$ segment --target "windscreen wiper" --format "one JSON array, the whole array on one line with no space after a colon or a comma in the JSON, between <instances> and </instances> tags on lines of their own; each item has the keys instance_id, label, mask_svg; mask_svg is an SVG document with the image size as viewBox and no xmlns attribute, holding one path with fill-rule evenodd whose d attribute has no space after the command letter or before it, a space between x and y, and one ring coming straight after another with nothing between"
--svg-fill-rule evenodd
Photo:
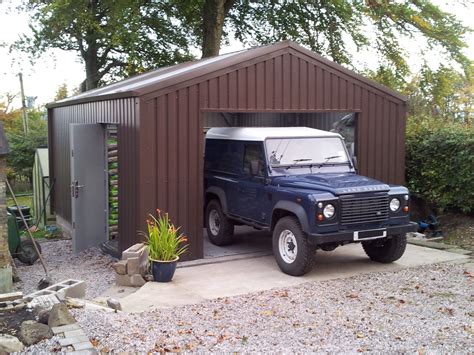
<instances>
[{"instance_id":1,"label":"windscreen wiper","mask_svg":"<svg viewBox=\"0 0 474 355\"><path fill-rule=\"evenodd\" d=\"M335 155L333 156L326 157L323 159L325 159L324 163L326 163L330 160L342 157L339 155Z\"/></svg>"}]
</instances>

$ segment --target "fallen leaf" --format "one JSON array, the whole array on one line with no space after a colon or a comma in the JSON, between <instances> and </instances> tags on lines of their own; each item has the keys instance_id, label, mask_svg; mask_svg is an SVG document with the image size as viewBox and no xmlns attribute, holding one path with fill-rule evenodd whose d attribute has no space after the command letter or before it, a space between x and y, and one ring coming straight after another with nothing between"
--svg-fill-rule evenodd
<instances>
[{"instance_id":1,"label":"fallen leaf","mask_svg":"<svg viewBox=\"0 0 474 355\"><path fill-rule=\"evenodd\" d=\"M272 316L274 315L274 311L268 310L264 310L266 311L262 311L260 314L264 316Z\"/></svg>"},{"instance_id":2,"label":"fallen leaf","mask_svg":"<svg viewBox=\"0 0 474 355\"><path fill-rule=\"evenodd\" d=\"M361 333L358 333L356 334L357 338L364 338L365 336L365 335Z\"/></svg>"},{"instance_id":3,"label":"fallen leaf","mask_svg":"<svg viewBox=\"0 0 474 355\"><path fill-rule=\"evenodd\" d=\"M353 293L349 294L347 294L346 297L349 298L354 298L352 299L357 298L358 298L358 295Z\"/></svg>"}]
</instances>

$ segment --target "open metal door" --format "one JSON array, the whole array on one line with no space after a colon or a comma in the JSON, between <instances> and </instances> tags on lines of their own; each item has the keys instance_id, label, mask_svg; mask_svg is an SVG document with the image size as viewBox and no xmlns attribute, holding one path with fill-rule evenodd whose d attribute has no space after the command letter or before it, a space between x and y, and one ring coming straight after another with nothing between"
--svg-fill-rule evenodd
<instances>
[{"instance_id":1,"label":"open metal door","mask_svg":"<svg viewBox=\"0 0 474 355\"><path fill-rule=\"evenodd\" d=\"M70 131L71 161L71 179L73 246L73 252L76 253L93 246L97 246L107 240L107 183L105 130L101 124L71 124Z\"/></svg>"}]
</instances>

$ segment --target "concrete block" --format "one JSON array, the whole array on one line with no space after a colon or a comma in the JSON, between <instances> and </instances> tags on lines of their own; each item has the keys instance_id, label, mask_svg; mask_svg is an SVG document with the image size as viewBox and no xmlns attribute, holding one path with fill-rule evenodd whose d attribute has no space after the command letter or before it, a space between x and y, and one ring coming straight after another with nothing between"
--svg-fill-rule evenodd
<instances>
[{"instance_id":1,"label":"concrete block","mask_svg":"<svg viewBox=\"0 0 474 355\"><path fill-rule=\"evenodd\" d=\"M75 344L73 344L73 346L76 351L87 350L94 350L94 348L90 341L86 341L88 342L83 342Z\"/></svg>"},{"instance_id":2,"label":"concrete block","mask_svg":"<svg viewBox=\"0 0 474 355\"><path fill-rule=\"evenodd\" d=\"M28 308L39 309L50 310L54 305L60 303L59 299L58 299L54 293L46 293L43 295L37 296L32 299L28 304Z\"/></svg>"},{"instance_id":3,"label":"concrete block","mask_svg":"<svg viewBox=\"0 0 474 355\"><path fill-rule=\"evenodd\" d=\"M139 287L143 286L145 284L145 280L143 278L140 274L128 275L118 275L117 273L116 278L116 284L120 286L124 286Z\"/></svg>"},{"instance_id":4,"label":"concrete block","mask_svg":"<svg viewBox=\"0 0 474 355\"><path fill-rule=\"evenodd\" d=\"M84 298L85 296L86 283L80 280L68 279L50 286L42 290L34 292L24 297L24 299L28 302L39 296L48 295L55 295L59 299L63 300L67 297L78 298Z\"/></svg>"},{"instance_id":5,"label":"concrete block","mask_svg":"<svg viewBox=\"0 0 474 355\"><path fill-rule=\"evenodd\" d=\"M129 258L130 257L136 257L140 255L145 247L147 247L142 243L138 243L136 244L135 244L130 247L122 252L122 260L125 260Z\"/></svg>"},{"instance_id":6,"label":"concrete block","mask_svg":"<svg viewBox=\"0 0 474 355\"><path fill-rule=\"evenodd\" d=\"M53 332L54 335L64 333L67 331L70 331L81 330L80 326L76 323L75 323L73 324L72 324L56 327L51 328Z\"/></svg>"},{"instance_id":7,"label":"concrete block","mask_svg":"<svg viewBox=\"0 0 474 355\"><path fill-rule=\"evenodd\" d=\"M121 260L113 264L113 267L117 274L123 275L127 274L127 269L128 271L127 264L127 260Z\"/></svg>"},{"instance_id":8,"label":"concrete block","mask_svg":"<svg viewBox=\"0 0 474 355\"><path fill-rule=\"evenodd\" d=\"M2 267L0 269L0 293L9 293L11 292L13 287L12 276L13 275L11 265L6 265L8 266Z\"/></svg>"},{"instance_id":9,"label":"concrete block","mask_svg":"<svg viewBox=\"0 0 474 355\"><path fill-rule=\"evenodd\" d=\"M85 335L83 336L70 337L61 339L58 340L60 346L65 347L63 346L73 345L74 347L74 344L85 342L89 342L89 339Z\"/></svg>"},{"instance_id":10,"label":"concrete block","mask_svg":"<svg viewBox=\"0 0 474 355\"><path fill-rule=\"evenodd\" d=\"M140 258L138 257L130 257L126 260L127 266L127 274L130 275L139 274L140 272Z\"/></svg>"},{"instance_id":11,"label":"concrete block","mask_svg":"<svg viewBox=\"0 0 474 355\"><path fill-rule=\"evenodd\" d=\"M77 337L82 336L86 336L86 335L82 329L76 329L78 330L65 331L64 333L64 337L67 338Z\"/></svg>"}]
</instances>

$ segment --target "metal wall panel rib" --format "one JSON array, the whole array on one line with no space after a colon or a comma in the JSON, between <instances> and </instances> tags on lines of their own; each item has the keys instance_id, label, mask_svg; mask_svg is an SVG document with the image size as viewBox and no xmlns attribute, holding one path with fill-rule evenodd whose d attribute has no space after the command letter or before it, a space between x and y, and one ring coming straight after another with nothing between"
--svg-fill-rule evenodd
<instances>
[{"instance_id":1,"label":"metal wall panel rib","mask_svg":"<svg viewBox=\"0 0 474 355\"><path fill-rule=\"evenodd\" d=\"M209 112L248 112L240 117L241 125L263 125L274 120L266 121L268 116L264 117L257 112L297 112L320 111L316 119L303 115L295 116L283 115L278 125L301 124L323 128L330 126L336 116L353 110L358 112L359 151L359 165L361 173L392 183L403 183L405 107L400 101L370 87L324 64L294 53L284 52L278 55L236 66L229 70L207 76L164 92L158 92L140 99L140 115L136 114L134 99L121 99L57 108L51 111L51 141L55 175L61 177L57 187L57 195L64 197L56 201L56 209L64 217L70 217L68 140L68 124L74 122L106 122L119 124L120 204L120 214L128 217L120 219L121 248L139 240L135 231L145 229L146 214L157 208L167 211L177 225L182 226L182 232L189 235L190 250L184 259L202 258L203 186L203 114ZM217 124L223 120L216 115L211 122Z\"/></svg>"},{"instance_id":2,"label":"metal wall panel rib","mask_svg":"<svg viewBox=\"0 0 474 355\"><path fill-rule=\"evenodd\" d=\"M395 135L389 132L394 127L399 130L402 122L397 113L399 103L387 99L323 66L318 66L288 52L274 58L267 59L203 81L187 88L165 94L157 97L152 117L157 122L155 143L156 147L157 189L152 193L155 197L155 205L167 211L190 237L190 249L187 258L202 257L202 170L203 140L202 131L203 123L202 110L250 112L239 116L239 121L232 123L239 126L292 125L304 125L326 129L331 128L334 118L352 110L359 111L359 160L361 173L390 182L402 182L399 171L401 158L400 147L396 147L395 140L401 141L402 133ZM278 112L278 110L322 110L327 112L317 114L317 121L309 115L292 116L283 114L278 122L271 116L259 114L258 112ZM227 125L226 120L218 113L210 113L206 125ZM148 198L143 200L142 216L153 204ZM147 135L149 141L153 140L151 135ZM154 150L146 150L148 155Z\"/></svg>"},{"instance_id":3,"label":"metal wall panel rib","mask_svg":"<svg viewBox=\"0 0 474 355\"><path fill-rule=\"evenodd\" d=\"M136 223L135 213L136 201L134 197L137 179L136 168L137 147L135 134L139 119L135 113L135 98L113 100L106 102L95 102L50 109L49 127L50 140L52 144L52 158L51 173L55 179L54 204L56 213L67 221L71 223L71 200L69 186L71 181L70 170L70 158L69 125L73 123L103 123L118 124L119 158L119 215L128 217L119 219L120 247L124 248L136 240Z\"/></svg>"}]
</instances>

